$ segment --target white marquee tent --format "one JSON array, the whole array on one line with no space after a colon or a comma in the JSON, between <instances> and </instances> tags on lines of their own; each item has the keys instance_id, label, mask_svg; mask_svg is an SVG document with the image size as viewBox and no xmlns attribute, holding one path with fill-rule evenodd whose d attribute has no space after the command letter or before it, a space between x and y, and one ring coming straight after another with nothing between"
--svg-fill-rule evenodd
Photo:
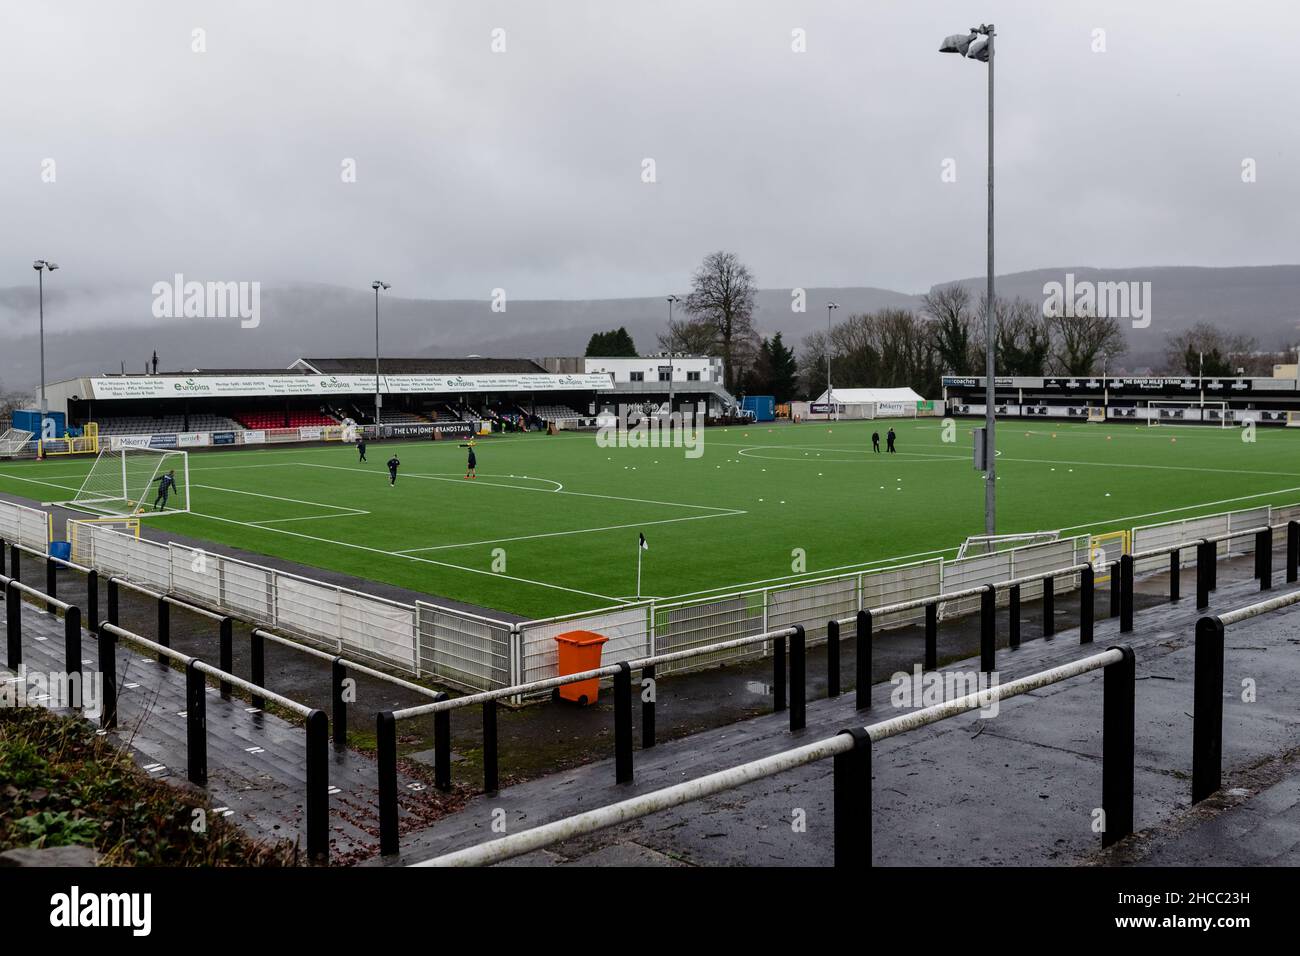
<instances>
[{"instance_id":1,"label":"white marquee tent","mask_svg":"<svg viewBox=\"0 0 1300 956\"><path fill-rule=\"evenodd\" d=\"M832 387L831 392L836 403L848 405L857 404L909 403L924 401L923 397L910 388L838 388ZM814 400L814 404L824 404L828 402L827 392L823 392L818 398Z\"/></svg>"}]
</instances>

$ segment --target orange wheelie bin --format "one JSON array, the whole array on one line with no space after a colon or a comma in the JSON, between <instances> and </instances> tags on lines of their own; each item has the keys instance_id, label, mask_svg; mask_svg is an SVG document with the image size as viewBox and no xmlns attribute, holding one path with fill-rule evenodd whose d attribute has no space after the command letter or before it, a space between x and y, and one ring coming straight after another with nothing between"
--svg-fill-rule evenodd
<instances>
[{"instance_id":1,"label":"orange wheelie bin","mask_svg":"<svg viewBox=\"0 0 1300 956\"><path fill-rule=\"evenodd\" d=\"M556 635L558 662L558 672L560 676L579 673L600 667L603 645L609 639L591 631L575 630ZM599 678L593 678L563 685L558 688L559 697L583 705L596 702L599 694Z\"/></svg>"}]
</instances>

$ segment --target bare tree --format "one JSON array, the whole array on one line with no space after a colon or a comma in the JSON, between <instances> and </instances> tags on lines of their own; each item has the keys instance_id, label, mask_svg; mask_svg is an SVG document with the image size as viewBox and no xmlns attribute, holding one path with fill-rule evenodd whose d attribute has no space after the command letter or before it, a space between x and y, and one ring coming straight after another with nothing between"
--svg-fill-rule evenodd
<instances>
[{"instance_id":1,"label":"bare tree","mask_svg":"<svg viewBox=\"0 0 1300 956\"><path fill-rule=\"evenodd\" d=\"M829 338L825 332L815 332L804 339L799 366L804 385L810 397L819 394L825 387L827 349L831 354L832 379L837 387L912 387L922 394L937 395L942 370L932 331L932 321L901 309L883 309L873 314L855 314L832 328Z\"/></svg>"},{"instance_id":2,"label":"bare tree","mask_svg":"<svg viewBox=\"0 0 1300 956\"><path fill-rule=\"evenodd\" d=\"M732 252L719 251L707 255L692 277L692 288L684 305L687 313L712 327L722 355L725 387L731 390L748 361L752 361L757 349L758 337L753 327L752 318L756 290L753 276Z\"/></svg>"},{"instance_id":3,"label":"bare tree","mask_svg":"<svg viewBox=\"0 0 1300 956\"><path fill-rule=\"evenodd\" d=\"M28 393L17 391L7 390L0 386L0 432L11 427L13 412L30 407L33 403Z\"/></svg>"},{"instance_id":4,"label":"bare tree","mask_svg":"<svg viewBox=\"0 0 1300 956\"><path fill-rule=\"evenodd\" d=\"M1089 314L1063 315L1048 319L1054 345L1052 366L1060 373L1068 375L1090 375L1098 370L1100 356L1118 356L1127 350L1127 343L1118 320L1113 317Z\"/></svg>"},{"instance_id":5,"label":"bare tree","mask_svg":"<svg viewBox=\"0 0 1300 956\"><path fill-rule=\"evenodd\" d=\"M679 320L674 318L668 325L666 331L658 335L659 346L664 351L706 355L714 354L718 348L718 340L716 328L707 321L696 319Z\"/></svg>"},{"instance_id":6,"label":"bare tree","mask_svg":"<svg viewBox=\"0 0 1300 956\"><path fill-rule=\"evenodd\" d=\"M1041 307L1020 297L1010 302L1000 298L995 301L995 325L996 366L998 373L1004 375L1037 377L1045 374L1052 351L1051 323L1042 314Z\"/></svg>"},{"instance_id":7,"label":"bare tree","mask_svg":"<svg viewBox=\"0 0 1300 956\"><path fill-rule=\"evenodd\" d=\"M969 375L977 364L975 355L976 321L971 309L971 297L968 289L958 283L939 288L922 296L922 312L933 321L932 334L940 365L948 374Z\"/></svg>"},{"instance_id":8,"label":"bare tree","mask_svg":"<svg viewBox=\"0 0 1300 956\"><path fill-rule=\"evenodd\" d=\"M1222 376L1235 374L1236 367L1261 364L1249 360L1256 348L1256 340L1248 335L1227 333L1210 323L1199 323L1191 328L1168 338L1166 346L1166 365L1168 371L1193 375L1203 370L1205 375ZM1269 375L1273 361L1267 362Z\"/></svg>"}]
</instances>

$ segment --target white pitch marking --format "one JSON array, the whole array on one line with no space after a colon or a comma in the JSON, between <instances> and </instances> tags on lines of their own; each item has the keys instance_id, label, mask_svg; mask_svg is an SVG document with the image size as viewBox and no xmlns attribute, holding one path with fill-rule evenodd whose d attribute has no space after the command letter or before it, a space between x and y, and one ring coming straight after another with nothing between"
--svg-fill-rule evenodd
<instances>
[{"instance_id":1,"label":"white pitch marking","mask_svg":"<svg viewBox=\"0 0 1300 956\"><path fill-rule=\"evenodd\" d=\"M548 588L619 603L624 603L611 596L490 571L462 566L414 555L400 554L385 550L332 539L324 538L279 528L252 525L247 522L199 512L191 512L191 514L212 520L250 527L255 527L272 532L377 554L387 555L495 578L512 580L521 583Z\"/></svg>"},{"instance_id":2,"label":"white pitch marking","mask_svg":"<svg viewBox=\"0 0 1300 956\"><path fill-rule=\"evenodd\" d=\"M345 506L336 506L331 504L287 497L207 485L191 483L193 487L230 493L257 497L329 509L335 511L366 514L367 512Z\"/></svg>"},{"instance_id":3,"label":"white pitch marking","mask_svg":"<svg viewBox=\"0 0 1300 956\"><path fill-rule=\"evenodd\" d=\"M608 531L690 521L748 514L748 512L736 510L706 515L695 515L678 518L658 520L612 526L561 531L486 540L409 549L392 553L398 554L411 554L421 552L454 549L485 545Z\"/></svg>"},{"instance_id":4,"label":"white pitch marking","mask_svg":"<svg viewBox=\"0 0 1300 956\"><path fill-rule=\"evenodd\" d=\"M549 490L513 485L498 485L488 482L477 482L477 486L502 487L512 490L585 497L625 502L714 511L724 510L715 506L702 505L590 493L579 492L570 490ZM461 479L418 473L404 473L398 477L451 482L462 487L475 486L475 482L467 482ZM366 470L348 467L308 463L312 467L326 468L341 470L366 472Z\"/></svg>"}]
</instances>

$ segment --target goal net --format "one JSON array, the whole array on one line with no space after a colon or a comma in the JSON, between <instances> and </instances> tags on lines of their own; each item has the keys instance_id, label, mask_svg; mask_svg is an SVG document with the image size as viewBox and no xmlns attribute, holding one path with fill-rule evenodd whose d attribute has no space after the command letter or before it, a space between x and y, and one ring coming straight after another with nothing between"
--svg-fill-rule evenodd
<instances>
[{"instance_id":1,"label":"goal net","mask_svg":"<svg viewBox=\"0 0 1300 956\"><path fill-rule=\"evenodd\" d=\"M36 446L33 440L33 432L9 427L0 437L0 457L31 457L35 455Z\"/></svg>"},{"instance_id":2,"label":"goal net","mask_svg":"<svg viewBox=\"0 0 1300 956\"><path fill-rule=\"evenodd\" d=\"M61 504L73 509L104 515L132 516L151 511L188 512L190 508L188 470L188 453L181 451L140 448L102 449L74 498ZM165 476L169 477L165 505L160 496Z\"/></svg>"},{"instance_id":3,"label":"goal net","mask_svg":"<svg viewBox=\"0 0 1300 956\"><path fill-rule=\"evenodd\" d=\"M1060 531L1044 531L1028 533L995 535L983 535L969 536L959 548L958 559L979 555L991 554L1035 544L1041 544L1059 540Z\"/></svg>"}]
</instances>

